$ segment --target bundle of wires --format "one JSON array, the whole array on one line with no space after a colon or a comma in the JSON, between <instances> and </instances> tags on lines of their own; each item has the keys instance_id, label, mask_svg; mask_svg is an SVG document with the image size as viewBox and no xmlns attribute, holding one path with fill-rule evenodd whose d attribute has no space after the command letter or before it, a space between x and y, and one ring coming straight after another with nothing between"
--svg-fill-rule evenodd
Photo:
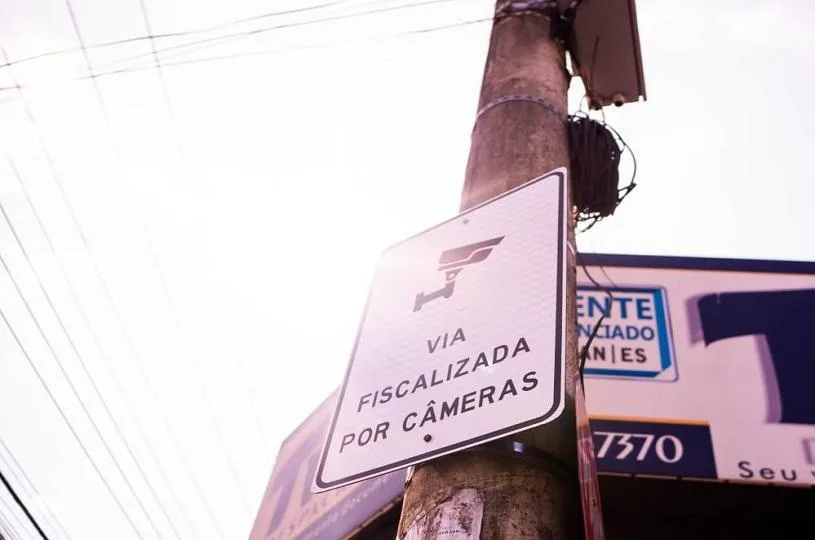
<instances>
[{"instance_id":1,"label":"bundle of wires","mask_svg":"<svg viewBox=\"0 0 815 540\"><path fill-rule=\"evenodd\" d=\"M568 117L567 128L569 141L570 163L573 194L573 203L576 209L578 222L589 223L583 230L588 230L600 220L612 214L627 195L634 189L637 165L634 154L619 134L605 122L590 118L587 113L581 110ZM622 155L626 149L631 154L633 165L632 177L628 185L619 188L619 168ZM603 313L596 323L580 352L580 363L579 370L581 382L589 348L607 314ZM583 265L584 272L594 285L605 292L613 302L614 297L610 290L596 281L589 272L587 267Z\"/></svg>"},{"instance_id":2,"label":"bundle of wires","mask_svg":"<svg viewBox=\"0 0 815 540\"><path fill-rule=\"evenodd\" d=\"M570 149L570 164L573 193L573 203L577 210L577 221L587 223L586 231L603 218L613 214L617 207L635 186L636 160L634 159L634 170L630 183L622 188L619 187L619 164L624 150L631 151L616 131L604 122L590 118L586 112L581 111L569 116L567 124Z\"/></svg>"}]
</instances>

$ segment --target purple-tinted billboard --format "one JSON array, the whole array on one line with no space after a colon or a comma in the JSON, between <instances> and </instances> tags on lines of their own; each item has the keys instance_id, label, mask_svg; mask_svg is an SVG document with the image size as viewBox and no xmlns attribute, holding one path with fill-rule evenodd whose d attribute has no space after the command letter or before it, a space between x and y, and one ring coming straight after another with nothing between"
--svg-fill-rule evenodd
<instances>
[{"instance_id":1,"label":"purple-tinted billboard","mask_svg":"<svg viewBox=\"0 0 815 540\"><path fill-rule=\"evenodd\" d=\"M405 471L398 471L342 488L314 495L309 488L314 477L323 440L325 436L333 409L334 394L327 400L283 442L250 536L250 540L299 540L340 539L352 532L395 500L403 496Z\"/></svg>"}]
</instances>

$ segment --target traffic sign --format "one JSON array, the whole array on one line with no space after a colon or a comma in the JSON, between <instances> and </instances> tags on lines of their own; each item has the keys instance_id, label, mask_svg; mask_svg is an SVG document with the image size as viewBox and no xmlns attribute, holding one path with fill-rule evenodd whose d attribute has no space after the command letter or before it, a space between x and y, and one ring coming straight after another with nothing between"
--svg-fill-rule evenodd
<instances>
[{"instance_id":1,"label":"traffic sign","mask_svg":"<svg viewBox=\"0 0 815 540\"><path fill-rule=\"evenodd\" d=\"M561 168L527 183L386 250L381 256L313 485L315 493L342 486L550 422L563 412L565 347L564 321L566 222L569 217L566 204L566 170Z\"/></svg>"}]
</instances>

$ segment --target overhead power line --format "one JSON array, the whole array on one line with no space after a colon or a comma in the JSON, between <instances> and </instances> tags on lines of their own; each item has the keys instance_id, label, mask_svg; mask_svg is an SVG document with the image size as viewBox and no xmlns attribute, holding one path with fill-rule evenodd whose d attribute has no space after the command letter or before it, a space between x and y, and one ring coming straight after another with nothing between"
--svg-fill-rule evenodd
<instances>
[{"instance_id":1,"label":"overhead power line","mask_svg":"<svg viewBox=\"0 0 815 540\"><path fill-rule=\"evenodd\" d=\"M0 540L14 540L9 531L9 527L2 516L2 512L0 512Z\"/></svg>"},{"instance_id":2,"label":"overhead power line","mask_svg":"<svg viewBox=\"0 0 815 540\"><path fill-rule=\"evenodd\" d=\"M30 500L33 500L43 507L44 521L53 532L59 529L59 532L63 538L68 539L69 535L60 520L53 512L41 495L31 479L22 467L2 438L0 438L0 445L4 449L4 454L8 456L8 461L4 456L0 456L0 460L10 472L19 485L23 486L27 485L24 489L26 494ZM16 471L19 471L19 476Z\"/></svg>"},{"instance_id":3,"label":"overhead power line","mask_svg":"<svg viewBox=\"0 0 815 540\"><path fill-rule=\"evenodd\" d=\"M11 156L7 154L7 160L10 167L33 215L43 237L59 270L62 280L69 292L72 300L103 359L109 375L116 385L117 392L122 396L131 417L139 430L139 434L144 441L153 460L156 464L164 481L182 512L183 516L192 529L195 529L174 487L145 432L141 422L133 410L133 406L124 389L122 382L111 364L110 358L92 325L76 290L67 274L63 265L57 254L56 249L18 169ZM15 237L17 236L12 223L6 216L10 229Z\"/></svg>"},{"instance_id":4,"label":"overhead power line","mask_svg":"<svg viewBox=\"0 0 815 540\"><path fill-rule=\"evenodd\" d=\"M163 60L160 67L165 68L202 63L215 62L240 58L310 50L315 50L343 45L358 44L408 36L426 34L484 23L493 21L493 17L484 17L476 19L425 28L415 29L396 33L380 35L350 40L343 40L317 44L292 47L283 47L271 49L266 49L188 59L168 62ZM143 65L96 72L92 77L97 79L117 75L156 69L156 65ZM41 86L36 84L31 84L0 87L0 91L17 90L23 90ZM91 78L90 76L80 76L65 79L66 83L87 80Z\"/></svg>"},{"instance_id":5,"label":"overhead power line","mask_svg":"<svg viewBox=\"0 0 815 540\"><path fill-rule=\"evenodd\" d=\"M157 37L153 32L147 8L144 0L138 0L152 50L153 62L158 74L166 110L171 123L176 135L177 144L183 155L183 147L173 111L168 88L161 61L156 48L156 41ZM153 248L153 244L147 231L145 232L151 259L160 279L164 292L174 316L174 320L181 335L180 320L170 294L163 271ZM224 438L220 428L216 425L217 430L225 451L229 460L233 475L239 487L247 510L251 511L251 507L246 497L246 491L240 480L233 462L229 457ZM213 29L256 20L285 13L290 14L315 8L311 7L297 10L289 10L285 12L277 12L250 17L212 27L209 29ZM253 408L249 413L253 420L267 452L269 451L267 440L256 412ZM319 7L326 7L349 2L347 0L339 0L337 1L319 5ZM254 397L251 389L247 384L247 389L251 402L254 403ZM191 359L196 357L191 354ZM208 401L206 394L204 398ZM240 358L238 359L241 368Z\"/></svg>"},{"instance_id":6,"label":"overhead power line","mask_svg":"<svg viewBox=\"0 0 815 540\"><path fill-rule=\"evenodd\" d=\"M20 517L4 496L0 498L0 515L2 524L7 536L14 540L30 540L34 538L29 528L25 526L25 521L21 521Z\"/></svg>"},{"instance_id":7,"label":"overhead power line","mask_svg":"<svg viewBox=\"0 0 815 540\"><path fill-rule=\"evenodd\" d=\"M328 22L338 21L412 8L445 3L459 0L424 0L424 1L402 4L364 11L341 14L315 19L310 19L217 36L182 43L156 50L159 55L176 50L176 54L186 54L236 40L277 30ZM196 30L152 35L154 40L170 38L193 36L236 25L278 16L327 8L347 2L349 0L336 0L336 1L300 9L266 13ZM51 56L80 52L87 55L87 51L98 48L106 48L135 42L150 41L151 34L114 41L52 51L12 61L7 57L1 65L0 69ZM102 69L122 63L149 58L154 54L150 53L134 55L102 64ZM0 91L16 88L16 85L9 87L0 87ZM81 80L89 77L78 77L67 80ZM377 4L377 0L359 5ZM182 51L191 47L199 47L191 51ZM122 73L127 72L115 70L109 73Z\"/></svg>"},{"instance_id":8,"label":"overhead power line","mask_svg":"<svg viewBox=\"0 0 815 540\"><path fill-rule=\"evenodd\" d=\"M348 2L350 0L336 0L331 2L305 7L265 13L193 30L156 34L152 36L148 35L130 37L122 39L86 45L88 50L102 49L146 41L152 39L163 39L183 37L196 35L268 18L288 15L317 10ZM50 57L80 52L82 47L72 47L63 49L46 52L13 60L6 60L0 64L0 69L26 63Z\"/></svg>"},{"instance_id":9,"label":"overhead power line","mask_svg":"<svg viewBox=\"0 0 815 540\"><path fill-rule=\"evenodd\" d=\"M145 509L141 500L136 493L118 461L113 454L107 442L86 406L84 401L79 394L47 337L24 295L15 280L4 259L0 255L0 262L5 269L39 332L77 400L81 405L84 412L110 457L114 463L137 503L155 531L157 535L161 536L150 514ZM42 137L38 129L37 133L41 147L44 151L46 161L59 188L74 225L86 249L90 253L87 240L65 191L53 161ZM29 119L36 126L33 115L24 98L23 102ZM101 275L94 259L92 259L97 275L101 281ZM1 44L0 54L7 59L7 53Z\"/></svg>"},{"instance_id":10,"label":"overhead power line","mask_svg":"<svg viewBox=\"0 0 815 540\"><path fill-rule=\"evenodd\" d=\"M47 536L25 504L20 498L12 486L7 479L2 470L0 470L0 480L10 494L18 506L23 512L40 536L42 540L48 540Z\"/></svg>"},{"instance_id":11,"label":"overhead power line","mask_svg":"<svg viewBox=\"0 0 815 540\"><path fill-rule=\"evenodd\" d=\"M147 9L144 0L138 0L142 16L146 29L154 65L157 70L163 98L168 116L175 132L178 145L180 150L183 150L171 104L168 89L157 50L156 45L156 39L153 33ZM90 69L90 65L87 67Z\"/></svg>"},{"instance_id":12,"label":"overhead power line","mask_svg":"<svg viewBox=\"0 0 815 540\"><path fill-rule=\"evenodd\" d=\"M13 337L18 347L26 359L49 398L52 403L55 407L77 443L89 461L109 493L121 512L127 520L138 537L142 538L135 524L130 516L125 510L123 505L110 484L102 473L98 465L83 442L54 395L44 379L41 373L25 348L23 344L0 305L0 315Z\"/></svg>"},{"instance_id":13,"label":"overhead power line","mask_svg":"<svg viewBox=\"0 0 815 540\"><path fill-rule=\"evenodd\" d=\"M1 536L10 540L30 540L29 532L20 521L17 515L13 512L13 508L9 506L5 499L0 496L0 526ZM25 537L21 536L20 529L25 533Z\"/></svg>"},{"instance_id":14,"label":"overhead power line","mask_svg":"<svg viewBox=\"0 0 815 540\"><path fill-rule=\"evenodd\" d=\"M168 117L176 136L176 140L183 159L183 149L170 99L166 81L153 36L149 17L144 0L138 0L145 25L150 41L153 61L156 68ZM251 505L248 500L246 490L241 480L226 441L222 428L216 419L209 395L204 386L203 382L199 378L198 386L201 390L203 399L207 408L212 425L217 435L228 464L229 468L247 512L251 512ZM181 330L180 319L173 303L157 258L152 248L152 242L147 231L145 231L152 262L157 271L176 326ZM188 351L189 358L192 363L197 377L200 370L194 353Z\"/></svg>"},{"instance_id":15,"label":"overhead power line","mask_svg":"<svg viewBox=\"0 0 815 540\"><path fill-rule=\"evenodd\" d=\"M196 49L198 51L242 39L275 31L323 23L340 21L414 8L425 7L431 5L453 2L458 0L425 0L414 2L364 11L336 15L302 21L281 24L201 39L166 47L157 51L162 55L167 52L181 50L202 45ZM102 67L145 58L151 54L139 54L103 64Z\"/></svg>"},{"instance_id":16,"label":"overhead power line","mask_svg":"<svg viewBox=\"0 0 815 540\"><path fill-rule=\"evenodd\" d=\"M268 54L277 52L281 52L288 49L279 49L268 51L255 51L248 53L230 55L226 55L221 57L199 58L190 60L176 62L166 63L162 64L159 54L160 52L153 41L151 40L151 54L155 65L147 68L138 68L141 69L152 69L154 68L158 70L162 80L163 89L165 94L165 99L167 99L168 111L172 116L172 111L170 107L168 95L166 87L166 83L164 82L163 75L161 75L162 67L169 66L185 64L195 62L222 60L230 58L234 58L240 56L250 56L260 54ZM429 32L462 26L486 21L491 20L490 18L485 18L487 19L482 19L471 21L462 22L433 28L414 30L397 34L395 36L424 33ZM87 48L83 46L78 49L74 50L82 50L86 60L88 63L89 74L85 79L89 78L94 80L101 76L109 75L117 73L121 73L129 71L136 71L137 69L132 69L118 70L114 72L108 72L94 73L90 64L87 54ZM257 33L268 31L275 28L270 29L258 29L245 34L235 34L230 37L236 38L245 37L245 35L253 35ZM82 231L79 227L75 216L73 216L73 211L69 209L76 224L81 237L87 248L88 247ZM415 5L422 5L431 4L448 1L452 0L432 0L434 1L425 2ZM151 30L148 25L148 35L145 39L155 39L159 37L152 35ZM204 44L211 43L211 40L204 40L189 44L187 45ZM383 10L379 10L378 12L391 10L396 9L401 9L405 7L411 7L409 6L398 6ZM97 94L104 108L104 103L102 100L101 91L100 93L97 88ZM69 204L67 197L63 190L63 195L65 198L66 204ZM12 65L18 62L8 62L4 65ZM322 21L313 21L316 22L322 22L325 20L333 20L331 19L325 19ZM135 356L135 350L132 349L132 343L131 346L131 350L133 350ZM168 516L168 520L172 526L172 524ZM313 47L302 47L305 48L315 48ZM204 498L205 503L207 502L205 496ZM0 65L0 69L5 66ZM139 1L142 3L142 7L144 7L143 2ZM391 36L381 36L384 37L393 37ZM187 55L188 52L182 53ZM341 2L333 2L335 4ZM31 119L34 123L33 117ZM340 18L346 18L344 17L337 17ZM145 22L149 25L148 21ZM303 23L306 24L312 24L310 23ZM97 273L99 271L97 267ZM159 502L160 506L161 504L160 500ZM280 26L283 27L288 27L286 26ZM74 18L74 23L76 22ZM88 374L89 378L91 376ZM159 499L156 497L157 501ZM59 180L56 181L59 183ZM2 317L5 319L5 316ZM21 87L17 87L18 89ZM101 274L99 277L101 278ZM109 295L109 291L107 291ZM70 340L70 336L68 339ZM98 388L97 393L98 395ZM145 15L146 18L146 12ZM104 282L103 285L104 288ZM42 283L41 286L42 289ZM56 310L55 313L56 316ZM123 329L124 332L124 326ZM132 451L131 454L132 457Z\"/></svg>"},{"instance_id":17,"label":"overhead power line","mask_svg":"<svg viewBox=\"0 0 815 540\"><path fill-rule=\"evenodd\" d=\"M145 473L139 461L136 457L128 441L115 418L106 400L101 393L95 379L90 372L84 359L77 347L63 320L46 289L44 284L20 238L3 204L0 200L0 212L7 223L15 241L37 282L41 292L58 323L93 390L97 398L102 405L107 416L125 447L128 454L135 465L142 479L146 485L173 529L176 533L176 537L180 538L171 519L167 513L152 484ZM13 169L17 172L16 168L12 164Z\"/></svg>"},{"instance_id":18,"label":"overhead power line","mask_svg":"<svg viewBox=\"0 0 815 540\"><path fill-rule=\"evenodd\" d=\"M177 437L170 425L165 412L160 403L151 385L140 357L136 351L121 315L113 299L108 286L91 251L82 227L79 222L69 198L65 190L50 152L37 125L37 122L29 105L19 86L15 85L19 92L27 118L35 130L43 156L70 216L74 227L82 243L95 271L95 275L103 292L116 319L126 343L132 355L142 381L149 392L152 400L160 414L165 428L191 480L202 499L209 515L213 521L215 528L223 539L223 532L196 476L190 466L189 460L181 447ZM38 224L46 238L53 254L56 258L56 253L37 211L24 187L24 183L18 171L18 180L26 193L29 204L37 219ZM5 50L0 43L0 53L4 60L8 60ZM129 515L124 513L135 530L140 535ZM124 511L121 503L117 500L120 508ZM171 490L173 485L168 483Z\"/></svg>"},{"instance_id":19,"label":"overhead power line","mask_svg":"<svg viewBox=\"0 0 815 540\"><path fill-rule=\"evenodd\" d=\"M80 46L96 96L103 113L107 129L110 134L110 140L120 162L123 162L122 154L115 137L109 112L98 82L94 76L94 69L88 55L88 51L72 6L72 0L65 0L75 34ZM203 399L207 407L210 420L222 446L229 469L236 484L241 498L244 502L246 510L250 512L250 505L246 497L246 492L239 477L235 464L226 444L225 436L221 427L216 420L212 406L207 393L199 382L199 387L202 391ZM174 121L166 85L161 72L161 66L156 53L154 58L162 80L162 89L166 106L172 122ZM142 3L142 11L149 36L151 30L145 7ZM105 292L112 307L114 307L112 296L105 285ZM174 532L178 535L174 525L170 522ZM154 52L156 47L151 44ZM194 360L194 354L189 357ZM154 259L154 264L158 263ZM179 149L181 149L179 140ZM101 282L101 273L99 277Z\"/></svg>"},{"instance_id":20,"label":"overhead power line","mask_svg":"<svg viewBox=\"0 0 815 540\"><path fill-rule=\"evenodd\" d=\"M158 536L162 537L150 514L145 508L141 499L136 492L118 460L113 453L107 441L90 412L85 401L80 395L72 379L69 375L45 332L13 275L4 257L0 254L0 263L11 281L13 286L24 305L41 338L45 344L72 392L114 465L121 476L133 497Z\"/></svg>"}]
</instances>

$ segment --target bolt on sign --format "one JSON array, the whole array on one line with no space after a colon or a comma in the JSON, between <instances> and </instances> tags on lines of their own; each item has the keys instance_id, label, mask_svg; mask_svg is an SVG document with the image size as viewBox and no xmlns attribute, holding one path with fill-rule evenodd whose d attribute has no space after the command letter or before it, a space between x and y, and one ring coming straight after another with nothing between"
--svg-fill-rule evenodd
<instances>
[{"instance_id":1,"label":"bolt on sign","mask_svg":"<svg viewBox=\"0 0 815 540\"><path fill-rule=\"evenodd\" d=\"M381 256L316 474L313 491L324 491L376 476L552 421L563 412L565 348L564 322L567 172L561 167L386 250Z\"/></svg>"}]
</instances>

